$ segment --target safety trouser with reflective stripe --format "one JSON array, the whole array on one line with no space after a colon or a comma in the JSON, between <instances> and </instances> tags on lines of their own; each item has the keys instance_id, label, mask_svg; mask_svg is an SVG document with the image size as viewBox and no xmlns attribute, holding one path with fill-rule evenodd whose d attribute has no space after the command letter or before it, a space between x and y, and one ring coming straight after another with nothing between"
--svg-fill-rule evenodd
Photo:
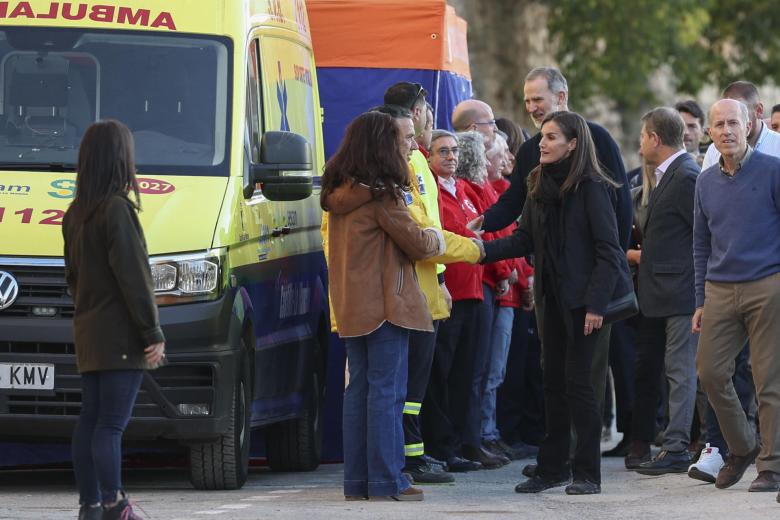
<instances>
[{"instance_id":1,"label":"safety trouser with reflective stripe","mask_svg":"<svg viewBox=\"0 0 780 520\"><path fill-rule=\"evenodd\" d=\"M434 321L434 332L410 331L409 340L408 374L407 395L403 413L403 422L406 464L422 464L421 458L425 451L421 429L420 414L423 400L429 381L435 347L436 333L438 326L438 321Z\"/></svg>"}]
</instances>

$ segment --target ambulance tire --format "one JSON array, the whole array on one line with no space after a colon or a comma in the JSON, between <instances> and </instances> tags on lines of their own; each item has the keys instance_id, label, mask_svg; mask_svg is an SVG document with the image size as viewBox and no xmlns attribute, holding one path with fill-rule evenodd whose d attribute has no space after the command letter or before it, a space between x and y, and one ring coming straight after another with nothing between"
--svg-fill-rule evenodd
<instances>
[{"instance_id":1,"label":"ambulance tire","mask_svg":"<svg viewBox=\"0 0 780 520\"><path fill-rule=\"evenodd\" d=\"M290 471L312 471L319 467L322 441L321 422L322 405L324 401L323 396L322 375L316 368L312 373L311 391L308 404L300 417L266 427L267 463L273 471L281 472Z\"/></svg>"},{"instance_id":2,"label":"ambulance tire","mask_svg":"<svg viewBox=\"0 0 780 520\"><path fill-rule=\"evenodd\" d=\"M230 415L230 425L227 431L215 441L193 444L189 448L190 481L197 490L229 490L240 489L246 482L248 475L251 431L250 430L250 391L251 387L249 362L243 362L240 369L241 377L234 387Z\"/></svg>"}]
</instances>

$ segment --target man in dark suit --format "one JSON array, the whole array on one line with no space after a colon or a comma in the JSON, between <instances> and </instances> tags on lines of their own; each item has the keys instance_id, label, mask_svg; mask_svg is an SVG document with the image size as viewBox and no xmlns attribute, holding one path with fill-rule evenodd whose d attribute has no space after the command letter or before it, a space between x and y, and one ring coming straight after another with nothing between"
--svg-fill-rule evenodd
<instances>
[{"instance_id":1,"label":"man in dark suit","mask_svg":"<svg viewBox=\"0 0 780 520\"><path fill-rule=\"evenodd\" d=\"M529 172L539 165L541 133L537 134L522 144L516 158L516 166L510 180L511 185L494 205L484 213L483 231L494 231L502 229L516 220L521 214L527 193L527 180ZM603 126L587 121L599 162L607 174L620 184L613 202L617 223L620 245L625 251L629 242L633 217L630 191L623 162L618 145ZM525 78L524 89L525 107L536 127L540 128L543 120L551 112L568 110L568 83L560 71L552 67L539 67L530 71ZM611 325L604 325L600 332L592 363L592 380L599 407L603 411L607 372ZM541 323L544 310L537 301L537 323ZM543 349L544 338L540 337Z\"/></svg>"},{"instance_id":2,"label":"man in dark suit","mask_svg":"<svg viewBox=\"0 0 780 520\"><path fill-rule=\"evenodd\" d=\"M686 473L691 462L688 446L696 398L697 379L695 364L697 336L691 332L690 321L695 309L693 253L693 212L696 178L700 171L696 161L684 150L683 139L685 124L678 111L663 106L644 114L640 140L640 152L647 166L643 174L648 176L643 189L650 187L649 193L642 193L641 204L646 206L644 221L638 223L643 238L641 251L630 251L638 263L638 293L641 315L637 334L634 407L632 415L632 444L626 459L626 467L644 474ZM665 367L669 390L668 400L669 418L660 454L650 461L650 444L654 437L655 418L660 391L661 375Z\"/></svg>"}]
</instances>

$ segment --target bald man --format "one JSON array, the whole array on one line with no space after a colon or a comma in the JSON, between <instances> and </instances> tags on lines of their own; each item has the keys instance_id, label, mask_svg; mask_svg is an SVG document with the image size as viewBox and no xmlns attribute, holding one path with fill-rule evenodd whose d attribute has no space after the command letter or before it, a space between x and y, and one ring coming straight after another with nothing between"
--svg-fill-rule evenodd
<instances>
[{"instance_id":1,"label":"bald man","mask_svg":"<svg viewBox=\"0 0 780 520\"><path fill-rule=\"evenodd\" d=\"M780 487L780 377L780 350L776 349L780 332L780 241L766 237L780 237L780 159L752 148L749 144L751 124L749 108L743 102L723 98L711 107L709 133L720 157L717 163L702 172L696 183L694 207L694 254L696 310L692 320L692 331L701 333L697 356L697 370L701 383L716 414L729 449L728 458L716 476L715 487L726 488L738 483L749 465L757 458L758 477L750 484L749 491L777 491ZM757 442L743 410L733 384L734 359L748 339L758 400L761 443Z\"/></svg>"},{"instance_id":2,"label":"bald man","mask_svg":"<svg viewBox=\"0 0 780 520\"><path fill-rule=\"evenodd\" d=\"M495 138L496 126L495 118L491 106L480 100L470 99L461 102L455 108L452 115L452 123L453 127L457 132L474 131L481 133L484 137L486 150L491 147Z\"/></svg>"}]
</instances>

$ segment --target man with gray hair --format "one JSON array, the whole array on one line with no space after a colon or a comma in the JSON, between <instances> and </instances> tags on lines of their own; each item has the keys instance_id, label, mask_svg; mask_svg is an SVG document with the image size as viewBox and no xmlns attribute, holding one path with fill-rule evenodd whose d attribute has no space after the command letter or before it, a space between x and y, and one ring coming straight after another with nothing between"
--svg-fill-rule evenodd
<instances>
[{"instance_id":1,"label":"man with gray hair","mask_svg":"<svg viewBox=\"0 0 780 520\"><path fill-rule=\"evenodd\" d=\"M695 360L697 336L691 332L689 324L695 308L693 256L693 204L696 179L701 170L684 146L685 123L677 110L665 106L648 111L642 118L643 123L640 134L640 150L645 166L642 200L644 220L635 223L642 237L642 249L634 256L638 264L638 294L641 313L639 320L636 343L635 385L631 431L631 447L626 459L626 467L642 474L656 475L687 472L691 460L688 447L696 397L697 383ZM650 461L650 446L655 436L655 419L664 367L669 390L668 398L669 422L664 432L662 451Z\"/></svg>"},{"instance_id":2,"label":"man with gray hair","mask_svg":"<svg viewBox=\"0 0 780 520\"><path fill-rule=\"evenodd\" d=\"M727 488L738 482L747 468L757 457L758 476L750 485L749 491L777 491L780 487L780 377L780 351L777 347L780 328L780 241L774 239L780 235L780 160L752 148L747 141L751 126L748 109L741 101L722 99L713 105L710 112L710 136L720 155L718 163L703 171L696 183L694 214L694 253L696 310L692 319L692 331L701 333L697 358L698 375L716 414L729 449L729 454L715 481L716 488ZM734 358L748 339L759 406L761 443L757 442L733 386Z\"/></svg>"}]
</instances>

